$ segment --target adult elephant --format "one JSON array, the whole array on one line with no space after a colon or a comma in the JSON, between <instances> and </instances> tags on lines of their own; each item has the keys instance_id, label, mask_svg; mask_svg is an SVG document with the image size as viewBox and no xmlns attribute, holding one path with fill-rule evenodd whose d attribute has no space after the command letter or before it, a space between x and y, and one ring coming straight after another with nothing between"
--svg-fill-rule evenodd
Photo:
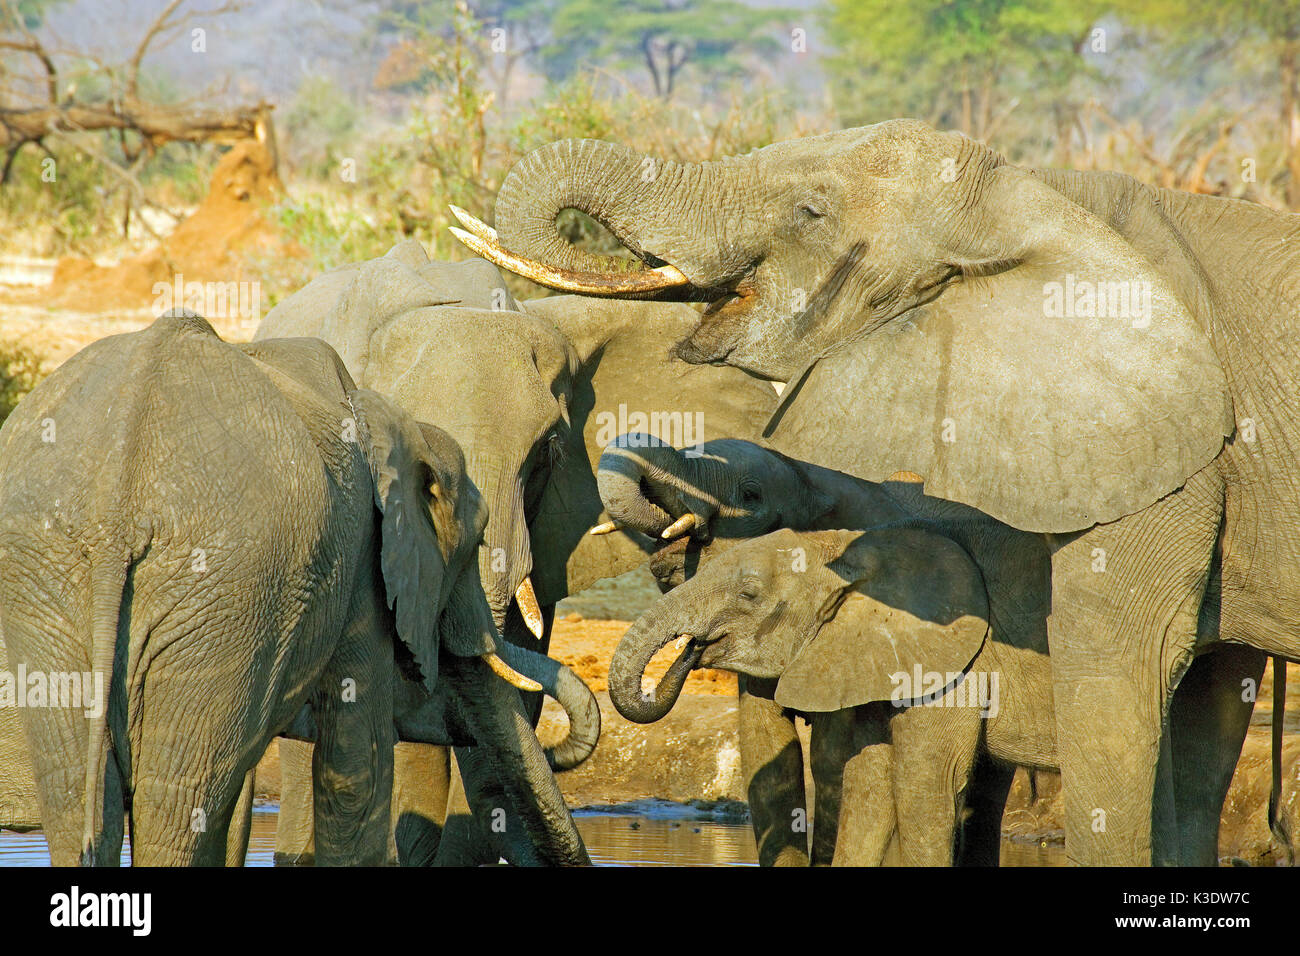
<instances>
[{"instance_id":1,"label":"adult elephant","mask_svg":"<svg viewBox=\"0 0 1300 956\"><path fill-rule=\"evenodd\" d=\"M487 519L481 498L465 476L462 453L443 431L417 422L378 394L356 388L332 349L317 340L279 340L238 347L227 344L198 316L169 313L141 332L111 337L86 347L36 388L0 429L0 616L10 663L30 674L81 676L82 695L21 709L53 863L117 864L129 803L134 863L216 865L225 861L228 828L243 782L268 743L308 705L319 735L314 764L318 857L328 863L382 863L388 837L396 666L432 695L448 695L461 731L471 734L505 790L509 855L518 863L590 862L514 690L498 674L520 680L498 656L496 632L473 561Z\"/></svg>"},{"instance_id":2,"label":"adult elephant","mask_svg":"<svg viewBox=\"0 0 1300 956\"><path fill-rule=\"evenodd\" d=\"M699 316L684 304L607 302L579 296L557 296L516 303L496 266L479 259L458 263L432 262L416 240L395 245L385 256L325 274L278 305L264 320L254 339L290 335L316 335L333 345L358 383L387 396L418 419L438 422L464 448L468 473L491 505L480 569L493 613L506 640L546 653L555 603L570 594L642 565L655 545L639 535L586 535L603 514L594 472L604 445L631 424L683 445L722 435L754 436L776 402L770 385L737 369L694 367L673 357L666 344L689 333ZM410 806L404 815L426 825L411 827L397 854L407 862L432 862L434 847L455 862L492 859L487 840L473 840L464 812L454 813L443 837L444 815ZM288 820L284 830L301 835L281 851L288 858L304 856L309 828ZM303 780L304 759L298 753L289 774ZM466 802L455 792L449 797L461 812ZM419 794L399 779L398 793ZM481 779L468 786L477 790L491 783ZM535 698L531 715L536 720L541 701Z\"/></svg>"},{"instance_id":3,"label":"adult elephant","mask_svg":"<svg viewBox=\"0 0 1300 956\"><path fill-rule=\"evenodd\" d=\"M730 364L790 385L768 431L775 446L797 457L876 481L903 470L923 476L929 495L968 504L1017 529L1042 535L1052 555L1050 640L1070 858L1079 863L1151 863L1154 831L1175 828L1169 790L1179 764L1195 765L1202 735L1194 720L1166 734L1170 697L1192 659L1198 625L1221 641L1249 644L1291 660L1300 655L1300 555L1290 544L1300 523L1300 469L1291 450L1299 440L1300 219L1244 202L1153 188L1121 174L1017 168L980 143L906 119L773 145L743 157L698 165L662 163L615 144L571 140L553 144L523 158L499 190L495 233L469 220L473 248L556 288L599 295L692 298L710 302L697 328L676 347L688 362ZM628 274L567 245L554 227L555 213L569 206L591 214L650 268Z\"/></svg>"}]
</instances>

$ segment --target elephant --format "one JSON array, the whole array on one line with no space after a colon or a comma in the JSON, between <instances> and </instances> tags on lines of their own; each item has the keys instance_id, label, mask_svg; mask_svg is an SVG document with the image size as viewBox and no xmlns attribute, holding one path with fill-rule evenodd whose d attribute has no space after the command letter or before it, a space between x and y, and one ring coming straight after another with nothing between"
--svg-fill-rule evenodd
<instances>
[{"instance_id":1,"label":"elephant","mask_svg":"<svg viewBox=\"0 0 1300 956\"><path fill-rule=\"evenodd\" d=\"M0 624L11 666L46 679L82 677L83 695L30 702L21 712L53 864L117 865L129 805L134 864L219 865L226 860L228 827L243 784L271 738L296 724L306 704L318 737L313 764L317 858L324 863L381 864L388 844L396 670L431 696L446 698L447 734L472 737L507 798L504 846L511 863L583 865L590 861L512 684L537 689L506 664L474 561L487 519L483 499L466 475L463 453L449 436L354 383L332 348L312 338L229 345L199 315L171 311L142 331L102 339L76 354L31 392L0 429Z\"/></svg>"},{"instance_id":2,"label":"elephant","mask_svg":"<svg viewBox=\"0 0 1300 956\"><path fill-rule=\"evenodd\" d=\"M867 529L900 522L923 522L944 531L971 555L985 583L993 628L990 641L1046 659L1050 587L1050 557L1037 536L1010 528L967 506L929 497L909 475L882 483L868 482L788 456L747 440L725 439L705 442L692 457L646 435L621 436L608 446L599 463L598 484L609 515L625 529L657 537L675 526L688 534L663 548L650 564L663 591L682 583L709 557L734 543L784 527L798 530ZM1216 865L1220 814L1250 722L1254 699L1241 693L1244 682L1260 683L1266 655L1249 646L1203 644L1175 697L1174 708L1202 710L1206 760L1181 768L1177 860L1186 865ZM749 800L762 862L796 864L807 862L805 840L786 825L794 811L807 805L800 788L803 776L794 724L784 709L775 704L761 681L746 681L741 694L742 759L749 784ZM1002 811L1010 779L1006 766L980 765L973 803L977 812L963 836L967 864L996 863Z\"/></svg>"},{"instance_id":3,"label":"elephant","mask_svg":"<svg viewBox=\"0 0 1300 956\"><path fill-rule=\"evenodd\" d=\"M385 256L329 272L278 304L264 319L253 340L289 335L318 336L333 346L358 383L385 395L420 420L436 420L465 450L469 475L492 505L480 568L494 616L506 641L547 652L555 603L570 594L645 564L655 544L639 535L585 533L603 517L594 471L603 446L631 422L689 444L719 434L754 435L776 404L772 386L736 369L694 367L672 357L664 342L686 334L699 318L691 307L676 303L605 302L577 295L515 301L496 267L480 258L456 263L431 262L418 240L396 244ZM397 854L406 862L433 862L433 848L448 840L445 855L460 862L497 860L486 847L476 858L467 844L463 798L453 791L454 816L407 808L401 815L427 821L423 828L413 826ZM304 801L286 799L281 818L283 832L299 834L278 850L287 859L306 855L310 824L296 809ZM289 776L305 784L302 756ZM398 793L416 794L420 788L399 782ZM456 782L446 765L436 775ZM415 838L426 848L418 853L409 843Z\"/></svg>"},{"instance_id":4,"label":"elephant","mask_svg":"<svg viewBox=\"0 0 1300 956\"><path fill-rule=\"evenodd\" d=\"M967 847L957 845L966 796L973 790L977 755L995 760L1000 791L985 800L1004 802L1014 765L1055 770L1056 757L1049 662L1043 646L1015 646L990 635L990 604L978 566L958 544L913 519L862 530L799 532L784 529L734 544L635 621L621 641L610 664L610 693L615 706L631 720L658 719L674 705L686 668L672 670L649 696L641 691L645 667L655 652L679 636L689 636L689 649L678 661L733 671L754 680L774 682L775 703L809 717L812 729L811 751L816 794L812 853L814 861L839 865L881 865L897 837L896 858L903 865L951 865ZM965 863L996 863L998 812L993 839L980 841L978 849L995 851L990 860L969 852Z\"/></svg>"},{"instance_id":5,"label":"elephant","mask_svg":"<svg viewBox=\"0 0 1300 956\"><path fill-rule=\"evenodd\" d=\"M1300 521L1300 466L1291 450L1300 440L1300 353L1295 347L1300 316L1300 218L1246 202L1152 187L1124 174L1016 167L983 143L912 120L891 121L771 145L741 157L700 164L665 163L615 143L565 140L525 155L505 178L497 196L493 229L466 215L458 235L477 253L552 288L596 296L707 302L697 326L673 347L687 362L731 365L786 385L763 434L778 451L867 480L882 481L901 470L921 476L928 496L969 506L1021 532L1037 535L1050 556L1050 642L1058 742L1063 769L1068 857L1077 864L1166 863L1183 827L1175 811L1187 768L1203 764L1210 708L1171 706L1201 640L1251 646L1286 660L1300 659L1300 554L1290 545ZM633 271L565 244L554 223L562 208L575 208L602 223L643 264Z\"/></svg>"}]
</instances>

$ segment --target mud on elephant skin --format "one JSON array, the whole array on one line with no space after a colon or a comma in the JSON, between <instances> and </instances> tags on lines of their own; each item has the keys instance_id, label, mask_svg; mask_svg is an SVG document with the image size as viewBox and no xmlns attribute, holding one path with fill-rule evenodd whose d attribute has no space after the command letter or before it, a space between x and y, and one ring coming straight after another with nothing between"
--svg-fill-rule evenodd
<instances>
[{"instance_id":1,"label":"mud on elephant skin","mask_svg":"<svg viewBox=\"0 0 1300 956\"><path fill-rule=\"evenodd\" d=\"M504 782L515 824L509 852L517 862L589 862L534 735L525 728L516 691L497 674L520 680L496 655L498 638L474 563L486 516L455 441L374 393L356 388L334 351L316 339L274 340L243 346L228 345L197 315L168 314L143 331L103 339L77 354L36 388L0 430L0 610L9 660L31 671L102 673L109 700L98 717L73 707L24 708L22 715L53 863L117 864L129 791L134 863L221 865L231 817L243 783L268 743L309 703L320 738L314 763L318 855L329 863L382 862L388 835L395 661L432 694L444 686ZM50 586L34 595L30 582L35 568L49 569Z\"/></svg>"}]
</instances>

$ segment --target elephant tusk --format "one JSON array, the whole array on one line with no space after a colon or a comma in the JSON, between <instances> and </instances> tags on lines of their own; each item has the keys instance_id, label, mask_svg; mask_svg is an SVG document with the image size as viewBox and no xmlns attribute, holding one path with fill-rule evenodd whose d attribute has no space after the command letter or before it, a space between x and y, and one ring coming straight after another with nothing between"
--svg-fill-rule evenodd
<instances>
[{"instance_id":1,"label":"elephant tusk","mask_svg":"<svg viewBox=\"0 0 1300 956\"><path fill-rule=\"evenodd\" d=\"M674 266L667 265L654 269L629 272L586 272L556 268L517 255L502 248L496 240L489 240L462 229L452 226L449 231L472 251L500 267L552 289L593 296L618 297L633 294L649 293L690 284L690 280Z\"/></svg>"},{"instance_id":2,"label":"elephant tusk","mask_svg":"<svg viewBox=\"0 0 1300 956\"><path fill-rule=\"evenodd\" d=\"M525 577L515 592L515 598L521 614L531 633L540 641L544 635L544 623L542 614L530 579Z\"/></svg>"},{"instance_id":3,"label":"elephant tusk","mask_svg":"<svg viewBox=\"0 0 1300 956\"><path fill-rule=\"evenodd\" d=\"M587 534L596 536L609 534L620 529L621 525L617 522L611 520L592 527Z\"/></svg>"},{"instance_id":4,"label":"elephant tusk","mask_svg":"<svg viewBox=\"0 0 1300 956\"><path fill-rule=\"evenodd\" d=\"M449 209L459 222L474 236L491 243L499 243L497 231L470 214L465 210L453 204L449 204Z\"/></svg>"},{"instance_id":5,"label":"elephant tusk","mask_svg":"<svg viewBox=\"0 0 1300 956\"><path fill-rule=\"evenodd\" d=\"M696 518L693 513L689 513L679 518L666 528L661 534L661 538L665 540L674 538L694 528L696 524Z\"/></svg>"},{"instance_id":6,"label":"elephant tusk","mask_svg":"<svg viewBox=\"0 0 1300 956\"><path fill-rule=\"evenodd\" d=\"M543 690L541 684L527 677L520 674L513 669L495 653L488 653L481 656L495 674L516 688L523 691L539 692Z\"/></svg>"}]
</instances>

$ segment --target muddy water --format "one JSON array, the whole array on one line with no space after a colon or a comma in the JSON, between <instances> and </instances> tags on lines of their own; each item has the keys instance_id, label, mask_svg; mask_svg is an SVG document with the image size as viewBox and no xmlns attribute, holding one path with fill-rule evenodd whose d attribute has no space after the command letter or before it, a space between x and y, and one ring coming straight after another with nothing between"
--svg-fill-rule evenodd
<instances>
[{"instance_id":1,"label":"muddy water","mask_svg":"<svg viewBox=\"0 0 1300 956\"><path fill-rule=\"evenodd\" d=\"M601 866L756 866L756 853L752 830L745 824L578 811L574 816L595 865ZM19 833L0 831L0 866L49 866L49 857L42 832ZM255 809L247 866L272 866L277 814L274 805ZM1003 841L1002 865L1017 866L1048 866L1064 864L1063 847ZM129 845L123 849L122 864L129 865Z\"/></svg>"}]
</instances>

